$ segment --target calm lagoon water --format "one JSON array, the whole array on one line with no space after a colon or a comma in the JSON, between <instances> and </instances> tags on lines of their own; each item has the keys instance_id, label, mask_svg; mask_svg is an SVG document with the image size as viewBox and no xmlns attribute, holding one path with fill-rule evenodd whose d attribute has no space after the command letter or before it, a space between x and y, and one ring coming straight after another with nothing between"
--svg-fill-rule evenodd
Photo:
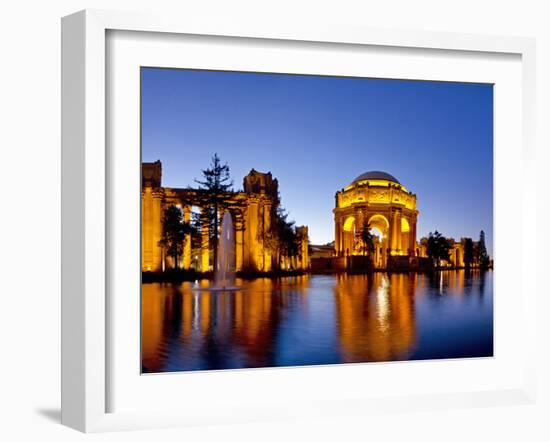
<instances>
[{"instance_id":1,"label":"calm lagoon water","mask_svg":"<svg viewBox=\"0 0 550 442\"><path fill-rule=\"evenodd\" d=\"M142 367L144 373L255 367L294 366L364 362L493 356L493 272L479 273L459 270L438 272L432 275L419 274L327 275L309 275L274 279L262 278L250 281L237 281L243 289L233 292L209 292L208 281L176 284L154 283L142 284Z\"/></svg>"}]
</instances>

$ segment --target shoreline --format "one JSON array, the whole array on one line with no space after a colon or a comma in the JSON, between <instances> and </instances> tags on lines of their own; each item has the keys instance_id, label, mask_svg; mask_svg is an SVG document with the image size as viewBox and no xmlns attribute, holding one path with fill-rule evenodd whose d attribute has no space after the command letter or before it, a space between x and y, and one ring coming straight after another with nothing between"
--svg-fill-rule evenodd
<instances>
[{"instance_id":1,"label":"shoreline","mask_svg":"<svg viewBox=\"0 0 550 442\"><path fill-rule=\"evenodd\" d=\"M279 271L261 272L237 272L235 277L245 280L252 280L262 278L267 278L274 279L288 277L310 275L336 275L340 274L355 275L368 275L374 273L401 274L409 273L423 274L427 274L448 271L454 271L461 270L473 272L484 272L493 270L493 266L483 270L479 267L472 267L468 269L465 267L441 267L432 269L382 269L360 270L326 270L322 271L318 270L314 271L308 270ZM177 271L168 271L163 273L147 272L142 272L141 283L176 282L191 282L199 280L213 280L213 272Z\"/></svg>"}]
</instances>

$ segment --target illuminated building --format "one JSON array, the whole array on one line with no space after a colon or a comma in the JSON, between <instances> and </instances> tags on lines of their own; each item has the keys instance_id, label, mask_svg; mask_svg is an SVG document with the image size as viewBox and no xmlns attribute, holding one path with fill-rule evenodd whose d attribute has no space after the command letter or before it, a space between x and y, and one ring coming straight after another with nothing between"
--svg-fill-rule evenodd
<instances>
[{"instance_id":1,"label":"illuminated building","mask_svg":"<svg viewBox=\"0 0 550 442\"><path fill-rule=\"evenodd\" d=\"M377 171L372 171L361 174L346 187L336 193L334 214L335 226L335 254L339 257L344 257L362 254L360 236L362 229L366 225L376 234L373 260L375 267L383 268L387 266L389 257L414 257L416 253L416 234L418 211L416 207L416 195L409 191L394 177L388 173Z\"/></svg>"},{"instance_id":2,"label":"illuminated building","mask_svg":"<svg viewBox=\"0 0 550 442\"><path fill-rule=\"evenodd\" d=\"M334 214L335 228L334 254L336 259L330 260L334 268L344 269L349 267L348 258L364 254L360 232L366 224L374 235L374 252L371 256L375 268L399 267L412 269L421 267L420 261L427 258L427 238L422 238L418 243L416 239L417 223L419 212L416 207L416 195L408 190L393 176L385 172L373 171L361 174L346 187L336 193ZM441 263L442 267L460 268L465 266L464 258L465 238L457 242L452 238L446 238L450 245L449 260ZM313 262L314 267L326 267L326 262ZM321 256L318 252L316 256Z\"/></svg>"},{"instance_id":3,"label":"illuminated building","mask_svg":"<svg viewBox=\"0 0 550 442\"><path fill-rule=\"evenodd\" d=\"M447 238L447 240L451 246L449 252L449 261L443 262L441 265L444 267L465 267L464 255L464 251L465 243L466 238L461 238L460 242L455 241L453 238ZM428 257L427 248L427 238L422 238L417 245L417 256L421 257L426 258ZM477 248L477 242L473 242L473 246ZM475 262L471 264L476 267L477 263Z\"/></svg>"},{"instance_id":4,"label":"illuminated building","mask_svg":"<svg viewBox=\"0 0 550 442\"><path fill-rule=\"evenodd\" d=\"M224 196L224 209L231 213L235 230L236 270L267 272L280 269L306 269L309 263L308 250L308 229L305 225L297 227L296 232L299 239L298 252L296 256L278 256L277 237L272 225L278 204L278 181L269 173L263 173L253 170L243 180L243 191L229 192ZM141 195L142 227L142 271L161 271L174 266L171 257L167 256L161 244L163 233L163 213L169 206L178 206L182 211L184 221L190 222L193 207L200 211L200 249L193 254L191 235L186 235L182 247L183 253L178 265L183 269L195 268L200 271L210 271L212 267L209 221L205 215L205 210L208 206L207 191L202 189L182 188L170 188L162 186L162 166L160 161L142 164L142 191Z\"/></svg>"}]
</instances>

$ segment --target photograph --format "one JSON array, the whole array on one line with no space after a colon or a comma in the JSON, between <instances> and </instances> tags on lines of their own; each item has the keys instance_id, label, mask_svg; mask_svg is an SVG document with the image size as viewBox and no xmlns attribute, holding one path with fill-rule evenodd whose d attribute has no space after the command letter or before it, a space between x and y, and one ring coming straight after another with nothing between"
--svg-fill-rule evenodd
<instances>
[{"instance_id":1,"label":"photograph","mask_svg":"<svg viewBox=\"0 0 550 442\"><path fill-rule=\"evenodd\" d=\"M141 312L141 374L215 370L494 357L493 228L493 84L297 74L140 67L141 226L141 270Z\"/></svg>"}]
</instances>

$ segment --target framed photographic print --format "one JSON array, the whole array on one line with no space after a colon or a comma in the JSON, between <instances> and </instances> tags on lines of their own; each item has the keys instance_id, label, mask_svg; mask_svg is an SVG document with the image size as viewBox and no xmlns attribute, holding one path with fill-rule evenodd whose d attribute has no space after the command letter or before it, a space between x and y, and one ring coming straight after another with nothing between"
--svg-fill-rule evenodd
<instances>
[{"instance_id":1,"label":"framed photographic print","mask_svg":"<svg viewBox=\"0 0 550 442\"><path fill-rule=\"evenodd\" d=\"M534 282L522 276L531 244L522 240L533 221L533 189L525 190L533 146L534 44L530 39L308 26L298 29L236 23L221 25L198 20L181 23L170 18L87 10L63 19L63 423L83 431L247 421L341 414L365 414L371 411L470 406L530 402L535 389L532 356Z\"/></svg>"},{"instance_id":2,"label":"framed photographic print","mask_svg":"<svg viewBox=\"0 0 550 442\"><path fill-rule=\"evenodd\" d=\"M142 204L141 208L142 308L142 373L202 370L493 356L493 270L492 255L493 145L493 84L467 83L141 67ZM362 171L359 164L367 164L375 170Z\"/></svg>"}]
</instances>

